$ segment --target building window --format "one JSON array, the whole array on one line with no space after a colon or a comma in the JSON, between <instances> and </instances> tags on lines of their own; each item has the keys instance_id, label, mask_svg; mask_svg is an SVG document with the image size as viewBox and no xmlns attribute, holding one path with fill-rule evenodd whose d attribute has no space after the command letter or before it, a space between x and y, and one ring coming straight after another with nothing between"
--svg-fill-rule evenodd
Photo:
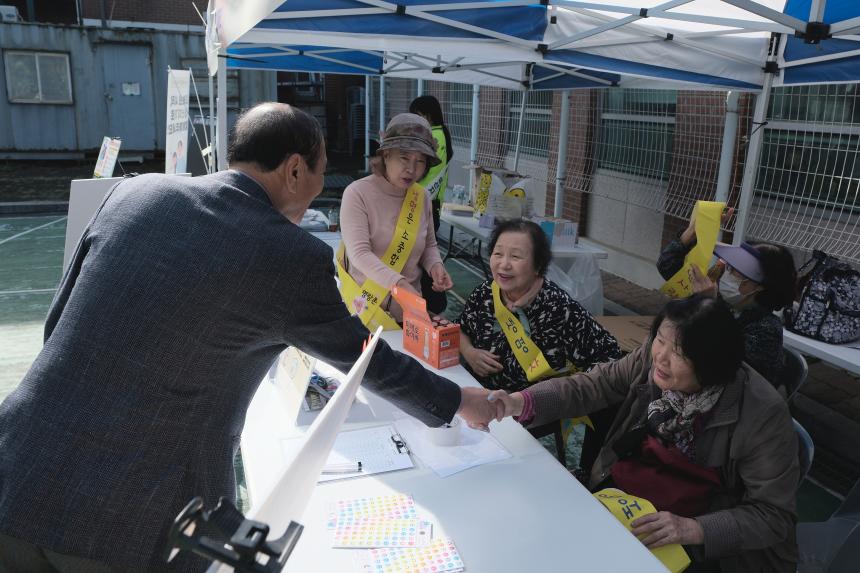
<instances>
[{"instance_id":1,"label":"building window","mask_svg":"<svg viewBox=\"0 0 860 573\"><path fill-rule=\"evenodd\" d=\"M646 90L613 88L604 90L597 153L598 167L611 170L655 179L668 180L671 167L677 94L676 90Z\"/></svg>"},{"instance_id":2,"label":"building window","mask_svg":"<svg viewBox=\"0 0 860 573\"><path fill-rule=\"evenodd\" d=\"M527 97L523 114L522 131L519 136L520 142L520 154L543 158L548 156L549 136L551 129L552 105L553 92L548 90L528 92L521 92L509 91L507 140L508 154L513 155L516 149L522 97Z\"/></svg>"},{"instance_id":3,"label":"building window","mask_svg":"<svg viewBox=\"0 0 860 573\"><path fill-rule=\"evenodd\" d=\"M769 103L768 122L765 127L756 188L758 194L794 204L841 210L858 210L857 197L860 190L860 91L856 85L815 85L773 89Z\"/></svg>"},{"instance_id":4,"label":"building window","mask_svg":"<svg viewBox=\"0 0 860 573\"><path fill-rule=\"evenodd\" d=\"M205 113L208 113L209 87L209 80L207 60L202 58L182 58L181 63L181 68L186 70L190 69L192 73L192 78ZM239 69L228 68L226 75L227 99L227 107L235 109L240 108L240 90ZM189 100L192 110L196 109L195 87L191 86L189 96Z\"/></svg>"},{"instance_id":5,"label":"building window","mask_svg":"<svg viewBox=\"0 0 860 573\"><path fill-rule=\"evenodd\" d=\"M452 137L454 146L470 149L472 135L471 122L473 95L473 86L465 84L445 83L440 83L444 88L447 97L443 98L443 115Z\"/></svg>"},{"instance_id":6,"label":"building window","mask_svg":"<svg viewBox=\"0 0 860 573\"><path fill-rule=\"evenodd\" d=\"M23 51L8 51L4 52L8 101L15 103L62 104L73 104L70 75L69 58L68 54L58 53Z\"/></svg>"}]
</instances>

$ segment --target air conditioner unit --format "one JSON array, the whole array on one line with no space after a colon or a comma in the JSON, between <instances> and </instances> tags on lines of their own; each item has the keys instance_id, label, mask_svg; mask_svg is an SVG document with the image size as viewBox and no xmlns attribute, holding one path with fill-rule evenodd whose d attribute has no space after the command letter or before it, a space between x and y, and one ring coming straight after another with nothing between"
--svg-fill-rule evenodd
<instances>
[{"instance_id":1,"label":"air conditioner unit","mask_svg":"<svg viewBox=\"0 0 860 573\"><path fill-rule=\"evenodd\" d=\"M8 5L0 5L0 19L3 22L17 22L22 21L18 11L17 7Z\"/></svg>"}]
</instances>

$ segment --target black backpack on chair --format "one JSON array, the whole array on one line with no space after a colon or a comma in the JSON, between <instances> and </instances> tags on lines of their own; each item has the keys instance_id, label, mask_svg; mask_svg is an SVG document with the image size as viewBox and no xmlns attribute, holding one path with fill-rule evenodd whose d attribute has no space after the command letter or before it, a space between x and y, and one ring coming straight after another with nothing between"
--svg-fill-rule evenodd
<instances>
[{"instance_id":1,"label":"black backpack on chair","mask_svg":"<svg viewBox=\"0 0 860 573\"><path fill-rule=\"evenodd\" d=\"M799 305L793 313L787 309L785 322L788 329L796 333L828 343L839 344L850 342L860 339L860 273L849 265L840 261L836 258L815 250L812 258L799 269L799 274L812 264L811 270L799 280L802 287Z\"/></svg>"}]
</instances>

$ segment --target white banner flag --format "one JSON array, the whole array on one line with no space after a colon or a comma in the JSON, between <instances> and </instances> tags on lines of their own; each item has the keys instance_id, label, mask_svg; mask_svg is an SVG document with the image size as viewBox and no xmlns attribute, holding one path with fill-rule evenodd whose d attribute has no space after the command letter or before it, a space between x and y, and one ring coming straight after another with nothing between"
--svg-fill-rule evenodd
<instances>
[{"instance_id":1,"label":"white banner flag","mask_svg":"<svg viewBox=\"0 0 860 573\"><path fill-rule=\"evenodd\" d=\"M178 70L168 69L167 99L166 114L165 170L166 174L186 173L187 153L189 143L187 139L189 126L188 117L191 74L189 70Z\"/></svg>"}]
</instances>

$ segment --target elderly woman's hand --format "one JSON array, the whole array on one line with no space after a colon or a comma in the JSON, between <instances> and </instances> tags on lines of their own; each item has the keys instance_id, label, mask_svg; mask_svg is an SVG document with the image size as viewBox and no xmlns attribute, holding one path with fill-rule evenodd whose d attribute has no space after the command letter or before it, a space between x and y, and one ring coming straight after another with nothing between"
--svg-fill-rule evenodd
<instances>
[{"instance_id":1,"label":"elderly woman's hand","mask_svg":"<svg viewBox=\"0 0 860 573\"><path fill-rule=\"evenodd\" d=\"M499 361L500 357L486 350L470 347L467 349L464 344L461 348L461 353L464 357L474 372L481 377L485 377L503 370L503 366Z\"/></svg>"},{"instance_id":2,"label":"elderly woman's hand","mask_svg":"<svg viewBox=\"0 0 860 573\"><path fill-rule=\"evenodd\" d=\"M434 291L441 292L451 289L454 285L450 276L442 263L437 263L431 268L430 275L433 281L432 288Z\"/></svg>"},{"instance_id":3,"label":"elderly woman's hand","mask_svg":"<svg viewBox=\"0 0 860 573\"><path fill-rule=\"evenodd\" d=\"M514 416L521 416L524 405L523 393L517 392L509 394L503 390L495 390L490 393L487 399L491 402L503 405L502 411L503 417Z\"/></svg>"},{"instance_id":4,"label":"elderly woman's hand","mask_svg":"<svg viewBox=\"0 0 860 573\"><path fill-rule=\"evenodd\" d=\"M631 523L632 533L640 539L642 543L650 549L672 544L697 545L704 543L704 532L700 524L694 519L679 516L666 511L663 511L642 516Z\"/></svg>"},{"instance_id":5,"label":"elderly woman's hand","mask_svg":"<svg viewBox=\"0 0 860 573\"><path fill-rule=\"evenodd\" d=\"M421 293L418 292L405 278L401 278L401 279L397 281L396 286L401 289L408 291L421 297Z\"/></svg>"},{"instance_id":6,"label":"elderly woman's hand","mask_svg":"<svg viewBox=\"0 0 860 573\"><path fill-rule=\"evenodd\" d=\"M705 275L696 265L691 265L689 272L689 276L693 292L697 294L700 293L713 298L717 296L717 284L710 277Z\"/></svg>"},{"instance_id":7,"label":"elderly woman's hand","mask_svg":"<svg viewBox=\"0 0 860 573\"><path fill-rule=\"evenodd\" d=\"M695 208L692 214L687 228L683 232L680 237L681 242L686 246L692 245L697 239L695 228ZM723 211L720 220L720 226L724 228L731 218L734 212L734 208L728 208Z\"/></svg>"}]
</instances>

